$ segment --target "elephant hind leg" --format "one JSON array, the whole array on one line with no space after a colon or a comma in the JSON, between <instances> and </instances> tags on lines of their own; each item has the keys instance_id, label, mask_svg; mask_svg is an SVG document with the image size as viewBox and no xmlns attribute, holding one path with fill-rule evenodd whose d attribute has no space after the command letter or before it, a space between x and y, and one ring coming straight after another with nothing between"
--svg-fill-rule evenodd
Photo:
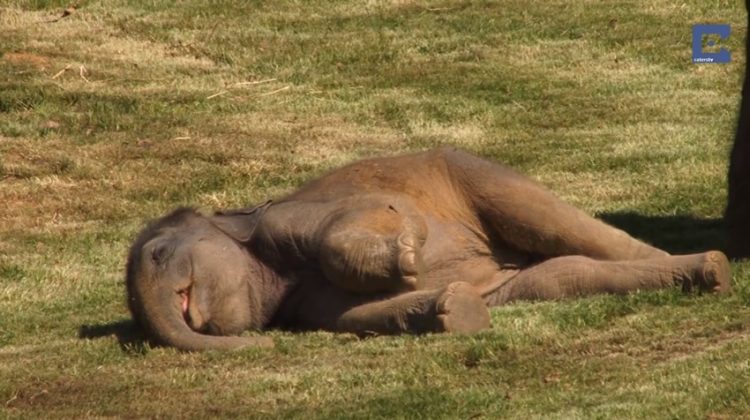
<instances>
[{"instance_id":1,"label":"elephant hind leg","mask_svg":"<svg viewBox=\"0 0 750 420\"><path fill-rule=\"evenodd\" d=\"M442 153L449 173L458 190L463 192L486 227L502 241L518 250L550 257L569 255L584 255L592 258L610 260L629 260L662 257L670 254L631 237L625 232L592 217L560 199L538 183L502 165L480 158L459 150L443 149Z\"/></svg>"},{"instance_id":2,"label":"elephant hind leg","mask_svg":"<svg viewBox=\"0 0 750 420\"><path fill-rule=\"evenodd\" d=\"M498 305L518 300L553 300L604 293L623 294L634 291L679 286L685 291L728 292L731 288L731 274L728 261L720 251L711 251L707 253L629 261L602 261L580 256L570 256L554 258L524 270L508 280L486 285L481 292L489 306Z\"/></svg>"}]
</instances>

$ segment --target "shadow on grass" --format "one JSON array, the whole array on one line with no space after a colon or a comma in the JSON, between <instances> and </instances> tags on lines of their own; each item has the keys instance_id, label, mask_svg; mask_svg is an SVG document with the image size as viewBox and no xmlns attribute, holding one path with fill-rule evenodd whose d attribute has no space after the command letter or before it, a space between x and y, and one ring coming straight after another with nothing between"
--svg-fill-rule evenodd
<instances>
[{"instance_id":1,"label":"shadow on grass","mask_svg":"<svg viewBox=\"0 0 750 420\"><path fill-rule=\"evenodd\" d=\"M142 354L146 352L148 340L142 330L131 320L121 320L103 324L95 324L91 325L87 324L81 325L78 332L78 338L83 339L93 339L114 336L116 337L121 348L128 353L135 353Z\"/></svg>"},{"instance_id":2,"label":"shadow on grass","mask_svg":"<svg viewBox=\"0 0 750 420\"><path fill-rule=\"evenodd\" d=\"M725 250L724 226L721 218L702 218L689 215L659 216L651 216L628 212L619 212L617 213L603 213L596 216L606 222L627 232L633 236L647 242L672 254L684 254L695 253L713 249Z\"/></svg>"}]
</instances>

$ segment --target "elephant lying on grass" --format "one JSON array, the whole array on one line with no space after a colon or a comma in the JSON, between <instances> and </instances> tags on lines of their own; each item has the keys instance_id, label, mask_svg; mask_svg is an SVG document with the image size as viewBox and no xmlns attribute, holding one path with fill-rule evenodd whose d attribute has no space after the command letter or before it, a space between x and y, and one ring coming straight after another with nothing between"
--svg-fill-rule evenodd
<instances>
[{"instance_id":1,"label":"elephant lying on grass","mask_svg":"<svg viewBox=\"0 0 750 420\"><path fill-rule=\"evenodd\" d=\"M142 231L132 247L127 266L128 303L133 316L157 342L186 350L221 349L272 344L266 337L238 337L244 330L274 327L299 330L318 329L343 332L389 334L451 331L466 333L490 327L488 307L523 299L541 300L679 286L684 290L727 292L732 285L728 259L719 250L677 257L645 244L559 200L543 187L507 168L455 149L446 148L422 153L356 162L323 176L282 199L252 208L203 215L191 209L180 209L156 221Z\"/></svg>"}]
</instances>

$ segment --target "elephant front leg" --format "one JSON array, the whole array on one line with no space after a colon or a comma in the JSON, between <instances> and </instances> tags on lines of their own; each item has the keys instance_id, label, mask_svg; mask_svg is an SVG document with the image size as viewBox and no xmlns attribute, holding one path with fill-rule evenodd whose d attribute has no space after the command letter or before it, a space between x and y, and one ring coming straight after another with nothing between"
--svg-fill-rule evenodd
<instances>
[{"instance_id":1,"label":"elephant front leg","mask_svg":"<svg viewBox=\"0 0 750 420\"><path fill-rule=\"evenodd\" d=\"M442 332L471 333L490 327L489 311L483 299L472 285L462 282L455 282L442 289L407 293L379 301L362 304L346 310L336 319L334 329L340 332L349 332L359 334L388 334Z\"/></svg>"},{"instance_id":2,"label":"elephant front leg","mask_svg":"<svg viewBox=\"0 0 750 420\"><path fill-rule=\"evenodd\" d=\"M423 268L421 248L426 236L426 228L423 221L418 216L402 216L394 207L383 205L382 208L352 211L333 223L326 231L319 250L319 261L321 270L329 281L345 290L358 293L413 291L420 288L420 278Z\"/></svg>"}]
</instances>

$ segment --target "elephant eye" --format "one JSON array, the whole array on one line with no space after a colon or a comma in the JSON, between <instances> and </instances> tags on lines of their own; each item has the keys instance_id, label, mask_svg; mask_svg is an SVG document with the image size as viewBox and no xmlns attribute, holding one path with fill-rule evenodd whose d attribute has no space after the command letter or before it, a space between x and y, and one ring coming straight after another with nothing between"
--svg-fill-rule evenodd
<instances>
[{"instance_id":1,"label":"elephant eye","mask_svg":"<svg viewBox=\"0 0 750 420\"><path fill-rule=\"evenodd\" d=\"M166 260L172 253L173 248L163 244L159 244L154 247L152 251L151 256L153 262L158 265L163 264Z\"/></svg>"}]
</instances>

